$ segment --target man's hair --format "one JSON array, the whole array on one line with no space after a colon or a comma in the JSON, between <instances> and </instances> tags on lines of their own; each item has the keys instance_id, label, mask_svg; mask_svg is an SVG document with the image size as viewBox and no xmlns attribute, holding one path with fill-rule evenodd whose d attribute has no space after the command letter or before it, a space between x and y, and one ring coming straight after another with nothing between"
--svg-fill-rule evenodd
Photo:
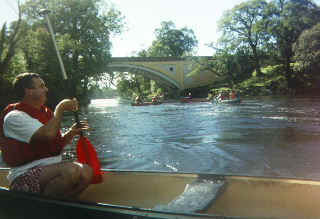
<instances>
[{"instance_id":1,"label":"man's hair","mask_svg":"<svg viewBox=\"0 0 320 219\"><path fill-rule=\"evenodd\" d=\"M23 99L23 98L25 94L25 88L33 88L33 83L32 79L35 78L40 78L40 75L36 73L22 73L18 75L17 75L13 82L13 87L14 91L19 99Z\"/></svg>"}]
</instances>

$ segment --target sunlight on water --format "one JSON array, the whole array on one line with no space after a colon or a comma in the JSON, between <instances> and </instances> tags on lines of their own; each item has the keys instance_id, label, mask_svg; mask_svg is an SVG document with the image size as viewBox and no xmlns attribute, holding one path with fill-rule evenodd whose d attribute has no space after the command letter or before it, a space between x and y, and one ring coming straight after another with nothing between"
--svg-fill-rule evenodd
<instances>
[{"instance_id":1,"label":"sunlight on water","mask_svg":"<svg viewBox=\"0 0 320 219\"><path fill-rule=\"evenodd\" d=\"M320 160L317 156L320 152L319 141L320 113L320 102L313 99L269 99L247 99L238 105L216 105L209 103L202 103L184 104L177 102L145 107L132 107L130 102L123 102L119 99L96 99L92 100L88 110L88 119L92 128L90 139L97 149L104 168L182 172L192 172L274 176L299 177L319 177Z\"/></svg>"},{"instance_id":2,"label":"sunlight on water","mask_svg":"<svg viewBox=\"0 0 320 219\"><path fill-rule=\"evenodd\" d=\"M201 210L207 206L211 202L215 199L219 192L224 186L224 181L215 181L203 180L203 181L187 184L182 194L171 201L167 204L160 204L155 206L154 209L155 210L175 212L186 212L190 213Z\"/></svg>"},{"instance_id":3,"label":"sunlight on water","mask_svg":"<svg viewBox=\"0 0 320 219\"><path fill-rule=\"evenodd\" d=\"M117 104L119 104L117 99L93 99L90 104L89 107L101 108L108 107L115 107L119 105Z\"/></svg>"},{"instance_id":4,"label":"sunlight on water","mask_svg":"<svg viewBox=\"0 0 320 219\"><path fill-rule=\"evenodd\" d=\"M272 116L270 117L261 117L264 118L268 119L281 120L289 120L289 118L288 117L280 116Z\"/></svg>"}]
</instances>

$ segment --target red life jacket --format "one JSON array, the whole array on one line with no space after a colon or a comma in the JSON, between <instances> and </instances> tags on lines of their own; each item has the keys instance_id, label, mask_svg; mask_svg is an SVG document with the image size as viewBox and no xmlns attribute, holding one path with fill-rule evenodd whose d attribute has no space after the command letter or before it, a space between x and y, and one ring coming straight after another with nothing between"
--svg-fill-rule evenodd
<instances>
[{"instance_id":1,"label":"red life jacket","mask_svg":"<svg viewBox=\"0 0 320 219\"><path fill-rule=\"evenodd\" d=\"M7 106L2 112L0 116L0 128L1 148L3 161L7 164L12 167L18 166L37 160L48 157L55 156L60 154L63 148L63 140L60 131L58 132L56 137L54 141L42 143L30 144L23 142L10 138L4 136L3 128L4 118L6 114L13 110L18 110L22 111L26 113L32 117L39 120L41 123L45 124L53 117L53 113L47 106L42 106L40 110L32 107L32 106L22 103L15 103Z\"/></svg>"}]
</instances>

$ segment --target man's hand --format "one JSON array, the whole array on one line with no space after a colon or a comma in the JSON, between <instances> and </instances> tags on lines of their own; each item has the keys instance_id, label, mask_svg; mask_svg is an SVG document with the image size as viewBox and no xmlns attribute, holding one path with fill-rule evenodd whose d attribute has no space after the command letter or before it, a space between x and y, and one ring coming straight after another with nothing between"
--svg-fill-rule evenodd
<instances>
[{"instance_id":1,"label":"man's hand","mask_svg":"<svg viewBox=\"0 0 320 219\"><path fill-rule=\"evenodd\" d=\"M89 125L87 121L80 121L79 123L75 123L71 126L70 130L72 133L74 137L74 135L78 135L83 131L85 131L90 129Z\"/></svg>"},{"instance_id":2,"label":"man's hand","mask_svg":"<svg viewBox=\"0 0 320 219\"><path fill-rule=\"evenodd\" d=\"M75 98L71 99L65 99L59 102L59 103L56 108L56 110L63 112L66 111L78 111L79 107L79 104L77 99Z\"/></svg>"},{"instance_id":3,"label":"man's hand","mask_svg":"<svg viewBox=\"0 0 320 219\"><path fill-rule=\"evenodd\" d=\"M75 135L79 135L82 131L89 130L90 128L87 121L80 121L78 125L78 123L74 123L69 130L70 131L67 131L63 137L64 139L64 144L70 144Z\"/></svg>"}]
</instances>

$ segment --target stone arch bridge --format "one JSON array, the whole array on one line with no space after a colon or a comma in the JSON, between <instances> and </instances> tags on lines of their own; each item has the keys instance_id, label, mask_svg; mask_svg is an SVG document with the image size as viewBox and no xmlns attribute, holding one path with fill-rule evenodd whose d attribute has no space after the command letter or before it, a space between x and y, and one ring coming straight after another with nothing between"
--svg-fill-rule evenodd
<instances>
[{"instance_id":1,"label":"stone arch bridge","mask_svg":"<svg viewBox=\"0 0 320 219\"><path fill-rule=\"evenodd\" d=\"M136 74L143 74L144 76L162 83L166 84L167 86L181 90L192 88L200 87L208 85L214 82L214 76L213 72L206 70L197 71L197 73L194 73L194 69L199 68L199 63L206 63L213 58L210 56L195 56L193 57L115 57L111 58L111 61L108 66L108 71L119 72L128 72Z\"/></svg>"}]
</instances>

